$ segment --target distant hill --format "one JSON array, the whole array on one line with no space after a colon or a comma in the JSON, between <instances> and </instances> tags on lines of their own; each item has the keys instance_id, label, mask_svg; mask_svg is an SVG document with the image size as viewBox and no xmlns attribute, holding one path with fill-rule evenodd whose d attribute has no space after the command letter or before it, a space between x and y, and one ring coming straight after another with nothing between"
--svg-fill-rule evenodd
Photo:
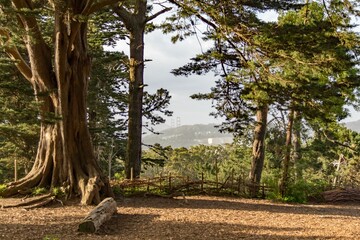
<instances>
[{"instance_id":1,"label":"distant hill","mask_svg":"<svg viewBox=\"0 0 360 240\"><path fill-rule=\"evenodd\" d=\"M162 128L167 128L165 129L155 129L161 133L157 135L157 134L148 133L143 136L143 143L151 145L157 143L161 144L163 146L172 146L173 148L184 147L188 148L188 147L197 145L201 144L206 145L217 145L226 143L230 143L234 140L231 134L220 133L214 124L197 124L195 125L184 125L179 127L173 128L164 125ZM345 123L346 127L352 130L360 133L360 120L357 121Z\"/></svg>"},{"instance_id":2,"label":"distant hill","mask_svg":"<svg viewBox=\"0 0 360 240\"><path fill-rule=\"evenodd\" d=\"M345 122L345 126L350 129L359 133L360 133L360 120L355 121L346 123Z\"/></svg>"},{"instance_id":3,"label":"distant hill","mask_svg":"<svg viewBox=\"0 0 360 240\"><path fill-rule=\"evenodd\" d=\"M215 145L227 143L231 143L233 140L232 134L224 134L219 132L217 128L215 128L215 124L197 124L195 125L186 125L174 128L169 128L161 131L159 135L153 134L146 134L143 138L143 142L146 144L153 144L158 143L164 146L172 146L173 148L184 147L188 147L201 144L208 145Z\"/></svg>"}]
</instances>

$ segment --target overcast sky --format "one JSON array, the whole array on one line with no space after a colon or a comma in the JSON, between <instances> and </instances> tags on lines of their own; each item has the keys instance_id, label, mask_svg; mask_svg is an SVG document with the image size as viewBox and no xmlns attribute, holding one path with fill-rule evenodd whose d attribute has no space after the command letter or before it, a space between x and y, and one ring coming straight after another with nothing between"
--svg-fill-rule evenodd
<instances>
[{"instance_id":1,"label":"overcast sky","mask_svg":"<svg viewBox=\"0 0 360 240\"><path fill-rule=\"evenodd\" d=\"M212 74L205 76L196 76L194 75L187 77L180 76L176 77L170 73L172 69L180 67L189 62L189 60L197 54L201 53L202 49L205 51L210 45L210 43L199 43L195 36L190 37L181 42L174 44L170 41L170 37L157 30L145 36L145 58L153 60L150 62L146 62L145 71L145 77L144 81L148 86L144 89L153 94L157 89L162 88L169 89L171 96L171 105L169 109L173 111L173 117L167 119L166 125L171 126L171 119L176 122L176 118L180 116L181 125L219 123L222 119L216 119L208 114L214 110L211 107L211 101L203 101L192 100L189 96L195 93L204 93L209 92L217 77ZM125 42L121 42L116 48L117 51L123 51L128 54L128 46ZM355 121L360 119L360 113L352 110L352 116L345 121ZM275 14L270 13L265 16L268 19L277 19Z\"/></svg>"}]
</instances>

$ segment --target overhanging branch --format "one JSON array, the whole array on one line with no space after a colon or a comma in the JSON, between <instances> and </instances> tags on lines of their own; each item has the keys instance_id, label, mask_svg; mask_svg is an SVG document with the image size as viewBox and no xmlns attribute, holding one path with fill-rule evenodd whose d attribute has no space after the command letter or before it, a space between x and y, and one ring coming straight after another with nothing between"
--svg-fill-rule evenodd
<instances>
[{"instance_id":1,"label":"overhanging branch","mask_svg":"<svg viewBox=\"0 0 360 240\"><path fill-rule=\"evenodd\" d=\"M165 8L158 12L154 14L153 15L146 18L146 22L150 22L151 21L160 15L171 10L173 8L169 7L167 8Z\"/></svg>"},{"instance_id":2,"label":"overhanging branch","mask_svg":"<svg viewBox=\"0 0 360 240\"><path fill-rule=\"evenodd\" d=\"M7 40L7 42L3 43L4 42L0 42L1 45L4 45L6 53L8 54L10 58L16 62L15 64L18 69L21 73L27 80L31 82L32 74L30 66L28 65L21 55L17 48L17 47L10 43L10 36L8 32L4 29L0 29L0 36L4 36Z\"/></svg>"},{"instance_id":3,"label":"overhanging branch","mask_svg":"<svg viewBox=\"0 0 360 240\"><path fill-rule=\"evenodd\" d=\"M98 11L104 7L111 5L113 5L117 3L123 2L125 0L104 0L100 1L91 5L91 6L83 10L86 10L82 14L87 16L97 11Z\"/></svg>"},{"instance_id":4,"label":"overhanging branch","mask_svg":"<svg viewBox=\"0 0 360 240\"><path fill-rule=\"evenodd\" d=\"M112 9L121 20L127 27L128 28L130 27L133 21L131 20L133 20L130 12L129 12L122 6L114 6Z\"/></svg>"}]
</instances>

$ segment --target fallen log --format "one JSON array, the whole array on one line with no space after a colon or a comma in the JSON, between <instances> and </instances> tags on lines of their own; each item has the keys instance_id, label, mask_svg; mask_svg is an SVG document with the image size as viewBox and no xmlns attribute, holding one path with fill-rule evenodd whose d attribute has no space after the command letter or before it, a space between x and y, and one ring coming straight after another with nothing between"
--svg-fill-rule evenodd
<instances>
[{"instance_id":1,"label":"fallen log","mask_svg":"<svg viewBox=\"0 0 360 240\"><path fill-rule=\"evenodd\" d=\"M327 191L322 194L325 202L347 202L351 201L356 202L360 202L360 190L358 189L336 189L328 191Z\"/></svg>"},{"instance_id":2,"label":"fallen log","mask_svg":"<svg viewBox=\"0 0 360 240\"><path fill-rule=\"evenodd\" d=\"M105 199L94 208L82 221L79 225L78 231L82 232L91 233L95 233L100 227L103 223L110 219L112 215L116 212L117 208L117 206L116 201L112 198L110 197Z\"/></svg>"}]
</instances>

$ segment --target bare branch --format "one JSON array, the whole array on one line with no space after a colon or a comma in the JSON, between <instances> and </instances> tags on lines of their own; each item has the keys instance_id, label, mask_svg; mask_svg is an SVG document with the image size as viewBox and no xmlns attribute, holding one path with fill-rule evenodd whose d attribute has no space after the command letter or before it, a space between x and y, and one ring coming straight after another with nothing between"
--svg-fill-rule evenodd
<instances>
[{"instance_id":1,"label":"bare branch","mask_svg":"<svg viewBox=\"0 0 360 240\"><path fill-rule=\"evenodd\" d=\"M146 18L146 22L150 22L151 21L160 15L171 10L173 8L169 7L167 8L165 8L154 14L153 15Z\"/></svg>"}]
</instances>

